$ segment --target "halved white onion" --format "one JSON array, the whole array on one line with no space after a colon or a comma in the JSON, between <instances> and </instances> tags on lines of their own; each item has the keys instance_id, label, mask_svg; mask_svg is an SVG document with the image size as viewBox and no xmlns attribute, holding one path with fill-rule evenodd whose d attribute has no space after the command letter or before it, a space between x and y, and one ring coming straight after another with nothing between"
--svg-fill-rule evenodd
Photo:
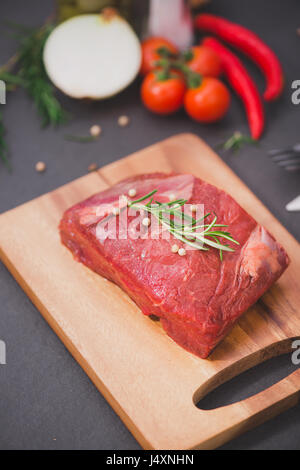
<instances>
[{"instance_id":1,"label":"halved white onion","mask_svg":"<svg viewBox=\"0 0 300 470\"><path fill-rule=\"evenodd\" d=\"M108 14L104 10L102 14L90 14L74 17L57 26L50 35L45 45L44 52L44 64L49 77L56 87L73 98L80 98L103 99L117 94L129 85L135 78L139 71L141 62L141 49L139 41L135 33L129 24L115 12Z\"/></svg>"}]
</instances>

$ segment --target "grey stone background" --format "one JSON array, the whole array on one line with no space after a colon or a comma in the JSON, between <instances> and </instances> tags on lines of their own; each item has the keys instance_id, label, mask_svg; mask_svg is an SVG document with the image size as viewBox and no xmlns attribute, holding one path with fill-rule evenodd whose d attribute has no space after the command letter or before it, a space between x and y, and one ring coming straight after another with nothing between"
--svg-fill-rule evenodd
<instances>
[{"instance_id":1,"label":"grey stone background","mask_svg":"<svg viewBox=\"0 0 300 470\"><path fill-rule=\"evenodd\" d=\"M0 310L0 339L7 343L7 365L0 367L0 449L140 449L138 444L22 291L4 266L0 264L1 305ZM9 173L0 166L0 212L5 211L85 174L90 163L95 162L100 166L104 165L171 135L182 132L193 132L213 146L225 139L237 129L247 133L247 124L241 103L235 96L229 114L222 123L210 126L202 126L189 120L182 112L166 119L149 114L141 105L139 97L139 83L137 82L120 95L107 101L90 104L77 102L59 96L74 118L63 128L41 130L39 120L31 102L21 90L7 96L7 105L0 107L4 114L13 173ZM300 24L300 4L298 0L213 0L209 10L245 25L259 34L277 53L285 69L286 87L281 101L267 105L267 129L259 147L246 147L237 154L222 155L224 159L297 239L300 235L300 213L287 213L284 208L286 203L300 193L300 174L288 174L272 163L267 155L267 150L300 142L299 129L300 107L291 104L291 82L300 78L300 37L295 33ZM300 408L296 407L271 421L227 444L224 449L300 449ZM289 357L281 357L246 373L210 395L203 401L202 406L208 408L243 398L271 384L294 370ZM53 9L53 0L2 0L0 6L0 63L4 63L14 52L17 44L14 38L6 35L2 21L8 20L28 25L40 25ZM85 145L65 141L64 134L86 134L93 123L99 123L104 130L99 142ZM258 70L246 59L246 63L262 91L265 83ZM117 125L117 117L122 114L130 115L131 126L121 130ZM39 159L48 164L45 174L36 174L34 167ZM145 7L145 1L139 0L137 7L139 11Z\"/></svg>"}]
</instances>

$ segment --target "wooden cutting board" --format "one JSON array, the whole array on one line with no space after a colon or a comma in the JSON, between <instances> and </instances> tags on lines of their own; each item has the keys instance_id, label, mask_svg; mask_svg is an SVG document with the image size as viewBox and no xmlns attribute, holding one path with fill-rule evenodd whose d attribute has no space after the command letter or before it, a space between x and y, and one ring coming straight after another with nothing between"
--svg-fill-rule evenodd
<instances>
[{"instance_id":1,"label":"wooden cutting board","mask_svg":"<svg viewBox=\"0 0 300 470\"><path fill-rule=\"evenodd\" d=\"M238 403L208 411L198 409L194 404L212 389L247 369L273 356L290 351L292 340L300 337L300 255L298 243L208 146L196 136L183 134L171 138L114 163L8 212L0 216L0 254L3 261L51 326L144 448L165 449L215 448L249 428L296 404L299 400L300 380L300 369L265 391ZM231 333L207 360L202 360L182 349L165 334L159 324L144 316L127 295L116 286L73 260L69 251L60 244L57 227L64 210L74 204L128 176L153 171L192 173L226 190L251 214L283 243L292 260L291 265L277 284L252 308L240 320Z\"/></svg>"}]
</instances>

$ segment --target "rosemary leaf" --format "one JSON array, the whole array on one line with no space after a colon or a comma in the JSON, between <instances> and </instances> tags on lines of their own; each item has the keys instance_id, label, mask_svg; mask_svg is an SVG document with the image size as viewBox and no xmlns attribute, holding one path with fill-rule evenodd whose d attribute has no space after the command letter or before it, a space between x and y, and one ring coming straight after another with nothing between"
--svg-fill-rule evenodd
<instances>
[{"instance_id":1,"label":"rosemary leaf","mask_svg":"<svg viewBox=\"0 0 300 470\"><path fill-rule=\"evenodd\" d=\"M210 223L203 224L204 220L212 214L206 213L201 219L196 219L181 211L182 206L187 203L187 200L179 199L171 202L163 203L156 201L153 202L153 195L158 191L155 190L128 204L128 206L137 210L146 212L157 218L160 224L165 228L176 238L186 244L196 249L207 251L211 248L218 249L221 261L223 260L223 252L234 252L234 249L221 242L220 239L228 240L238 245L240 244L228 232L220 230L221 227L228 227L224 224L217 224L217 218L216 214ZM150 198L150 202L143 204L141 203ZM178 224L178 218L182 221Z\"/></svg>"},{"instance_id":2,"label":"rosemary leaf","mask_svg":"<svg viewBox=\"0 0 300 470\"><path fill-rule=\"evenodd\" d=\"M218 145L217 144L217 148L220 148L226 151L233 150L233 152L237 152L239 150L244 146L248 144L251 145L258 145L258 141L254 139L251 137L243 135L240 131L236 131L228 140Z\"/></svg>"}]
</instances>

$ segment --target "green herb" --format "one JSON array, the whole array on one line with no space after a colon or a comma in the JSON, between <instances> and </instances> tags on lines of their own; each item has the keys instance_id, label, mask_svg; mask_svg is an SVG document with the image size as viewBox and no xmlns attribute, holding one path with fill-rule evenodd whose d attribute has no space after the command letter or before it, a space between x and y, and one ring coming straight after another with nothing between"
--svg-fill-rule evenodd
<instances>
[{"instance_id":1,"label":"green herb","mask_svg":"<svg viewBox=\"0 0 300 470\"><path fill-rule=\"evenodd\" d=\"M20 44L18 66L19 64L19 70L17 75L23 79L23 86L34 101L36 107L42 119L43 127L50 124L55 126L66 122L66 114L55 96L54 88L49 79L46 72L43 61L43 52L46 40L54 28L54 24L46 24L45 26L28 34L21 37Z\"/></svg>"},{"instance_id":2,"label":"green herb","mask_svg":"<svg viewBox=\"0 0 300 470\"><path fill-rule=\"evenodd\" d=\"M55 96L55 89L48 78L43 61L43 52L46 40L55 26L54 24L48 21L42 28L37 29L25 27L21 25L13 24L9 25L17 30L17 37L20 43L17 53L2 67L0 67L0 79L5 82L7 91L13 91L19 86L26 90L29 95L33 100L36 108L42 120L43 127L50 125L56 126L65 122L67 118L67 114ZM1 115L0 142L0 155L2 160L7 164L7 148L4 136L5 134Z\"/></svg>"},{"instance_id":3,"label":"green herb","mask_svg":"<svg viewBox=\"0 0 300 470\"><path fill-rule=\"evenodd\" d=\"M67 134L69 135L65 135L65 139L69 141L81 143L85 143L94 142L99 139L98 138L94 136L78 136Z\"/></svg>"},{"instance_id":4,"label":"green herb","mask_svg":"<svg viewBox=\"0 0 300 470\"><path fill-rule=\"evenodd\" d=\"M217 148L221 148L226 151L231 150L235 152L241 149L243 146L248 144L253 145L258 145L258 141L248 136L243 135L241 132L237 131L224 143L222 143L217 146Z\"/></svg>"},{"instance_id":5,"label":"green herb","mask_svg":"<svg viewBox=\"0 0 300 470\"><path fill-rule=\"evenodd\" d=\"M9 89L13 89L17 86L22 86L33 100L40 116L44 127L50 124L55 126L64 123L67 116L60 104L55 96L54 88L49 79L46 72L43 61L43 52L46 40L54 27L54 24L47 23L46 25L39 29L24 28L18 24L19 32L18 37L20 44L19 48L12 64L17 70L13 73L5 66L0 69L0 79L6 83Z\"/></svg>"},{"instance_id":6,"label":"green herb","mask_svg":"<svg viewBox=\"0 0 300 470\"><path fill-rule=\"evenodd\" d=\"M2 73L0 70L0 79L4 81L6 85L6 89L10 89L8 88L11 87L13 88L17 86L25 86L26 84L25 80L20 76L19 75L15 75L7 71L3 70Z\"/></svg>"},{"instance_id":7,"label":"green herb","mask_svg":"<svg viewBox=\"0 0 300 470\"><path fill-rule=\"evenodd\" d=\"M166 203L161 203L157 201L153 201L153 197L157 190L155 190L136 200L129 203L128 207L141 211L145 211L153 216L158 220L160 225L167 229L175 238L192 247L199 250L208 251L210 247L220 250L220 259L223 260L223 251L234 252L234 250L226 244L220 242L220 238L230 241L235 244L240 245L229 233L219 229L228 226L223 224L217 224L217 216L214 217L211 223L205 223L205 220L212 214L208 213L203 217L198 220L182 211L182 207L188 200L180 199ZM151 198L147 204L141 204L144 200Z\"/></svg>"}]
</instances>

